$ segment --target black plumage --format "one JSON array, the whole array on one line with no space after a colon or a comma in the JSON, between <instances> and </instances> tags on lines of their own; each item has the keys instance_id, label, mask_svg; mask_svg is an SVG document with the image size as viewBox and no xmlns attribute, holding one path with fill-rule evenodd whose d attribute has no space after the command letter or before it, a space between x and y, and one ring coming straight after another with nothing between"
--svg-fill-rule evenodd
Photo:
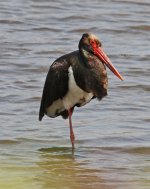
<instances>
[{"instance_id":1,"label":"black plumage","mask_svg":"<svg viewBox=\"0 0 150 189\"><path fill-rule=\"evenodd\" d=\"M100 101L102 97L103 97L107 95L107 89L108 88L103 86L105 85L107 86L107 75L105 71L105 67L103 63L97 58L94 56L90 61L92 62L87 65L84 63L82 63L82 59L81 56L80 51L75 51L71 53L63 56L59 58L51 65L48 73L46 79L43 91L40 110L39 115L39 120L41 120L44 115L45 113L46 115L46 109L56 100L60 98L61 100L67 94L68 90L68 78L69 80L68 71L69 67L72 66L73 70L74 77L77 85L82 89L88 93L92 92L94 94L93 96L97 97ZM68 112L69 111L65 110L60 113L58 115L56 111L56 116L62 115L63 119L68 117ZM71 107L73 109L75 105L76 106L80 107L80 103L78 103ZM95 61L94 64L93 63L92 65L93 61Z\"/></svg>"},{"instance_id":2,"label":"black plumage","mask_svg":"<svg viewBox=\"0 0 150 189\"><path fill-rule=\"evenodd\" d=\"M51 65L45 81L39 114L40 122L45 114L53 118L60 115L66 119L69 115L70 134L71 142L74 147L74 133L73 133L71 117L75 106L79 107L84 105L94 98L100 100L107 95L107 91L108 83L107 74L105 65L111 69L114 74L118 77L123 80L122 76L119 73L114 67L106 55L101 47L101 43L96 36L92 34L86 33L88 34L84 34L79 42L79 50L72 52L61 57L55 60L53 64Z\"/></svg>"}]
</instances>

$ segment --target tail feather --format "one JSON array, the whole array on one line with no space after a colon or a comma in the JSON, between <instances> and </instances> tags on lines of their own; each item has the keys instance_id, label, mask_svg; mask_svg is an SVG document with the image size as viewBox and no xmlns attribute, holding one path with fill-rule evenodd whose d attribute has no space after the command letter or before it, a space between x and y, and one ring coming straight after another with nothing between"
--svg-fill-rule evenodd
<instances>
[{"instance_id":1,"label":"tail feather","mask_svg":"<svg viewBox=\"0 0 150 189\"><path fill-rule=\"evenodd\" d=\"M44 111L43 102L41 100L41 103L39 113L39 121L41 121L44 115Z\"/></svg>"},{"instance_id":2,"label":"tail feather","mask_svg":"<svg viewBox=\"0 0 150 189\"><path fill-rule=\"evenodd\" d=\"M40 114L39 112L39 121L42 121L42 119L44 115L45 114Z\"/></svg>"}]
</instances>

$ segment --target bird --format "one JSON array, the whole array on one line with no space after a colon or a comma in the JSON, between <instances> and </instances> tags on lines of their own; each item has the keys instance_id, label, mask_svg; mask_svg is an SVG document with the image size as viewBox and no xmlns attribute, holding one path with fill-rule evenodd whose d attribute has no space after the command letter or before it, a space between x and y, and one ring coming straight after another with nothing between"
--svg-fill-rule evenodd
<instances>
[{"instance_id":1,"label":"bird","mask_svg":"<svg viewBox=\"0 0 150 189\"><path fill-rule=\"evenodd\" d=\"M107 66L120 80L124 80L120 73L119 73L103 50L101 41L94 34L90 33L84 33L79 41L78 50L76 50L67 54L63 55L55 60L51 65L46 78L43 90L40 107L39 114L39 121L41 121L44 115L46 115L51 118L56 118L54 117L61 116L65 119L69 118L70 135L70 139L72 144L72 148L74 149L75 143L75 137L73 129L72 120L72 115L75 107L81 107L85 105L94 99L100 100L107 95L108 83L106 68Z\"/></svg>"}]
</instances>

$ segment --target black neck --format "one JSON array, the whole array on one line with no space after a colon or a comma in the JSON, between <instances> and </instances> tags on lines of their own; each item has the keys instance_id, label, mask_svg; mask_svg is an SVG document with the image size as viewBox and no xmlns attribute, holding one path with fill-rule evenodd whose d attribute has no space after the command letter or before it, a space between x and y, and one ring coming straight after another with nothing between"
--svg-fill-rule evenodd
<instances>
[{"instance_id":1,"label":"black neck","mask_svg":"<svg viewBox=\"0 0 150 189\"><path fill-rule=\"evenodd\" d=\"M79 51L82 61L86 67L89 67L89 59L91 55L90 53L82 48L79 48Z\"/></svg>"}]
</instances>

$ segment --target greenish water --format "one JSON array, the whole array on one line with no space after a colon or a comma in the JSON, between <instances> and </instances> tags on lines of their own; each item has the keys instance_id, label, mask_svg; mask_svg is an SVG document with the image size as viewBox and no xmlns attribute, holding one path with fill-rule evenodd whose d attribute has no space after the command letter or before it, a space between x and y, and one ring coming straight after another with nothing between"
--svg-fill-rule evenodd
<instances>
[{"instance_id":1,"label":"greenish water","mask_svg":"<svg viewBox=\"0 0 150 189\"><path fill-rule=\"evenodd\" d=\"M42 188L46 189L51 188L61 189L78 188L88 189L93 188L97 189L100 188L105 189L122 188L126 187L133 188L149 188L149 171L150 173L149 160L150 148L148 147L125 148L117 147L91 147L81 146L77 148L73 155L71 147L53 147L36 149L32 146L40 146L42 141L36 141L32 143L31 142L20 139L19 142L11 141L5 141L5 149L3 149L3 153L1 155L1 161L0 165L1 169L0 174L0 188L6 189L9 188L16 189L23 188L21 189L34 188L40 189ZM48 146L48 140L45 144L45 146ZM6 142L9 147L6 150Z\"/></svg>"},{"instance_id":2,"label":"greenish water","mask_svg":"<svg viewBox=\"0 0 150 189\"><path fill-rule=\"evenodd\" d=\"M0 189L116 189L150 189L150 183L150 69L149 64L150 60L149 45L149 39L150 23L149 10L150 4L148 0L116 0L70 1L26 0L2 0L0 3L0 82L1 86L0 93ZM38 120L38 114L41 96L45 78L50 65L57 57L77 49L78 42L83 32L88 31L95 33L102 41L104 50L120 73L125 78L124 82L119 81L108 69L109 85L108 96L101 101L92 100L89 104L81 108L76 108L73 117L73 125L76 138L76 148L73 155L69 138L69 129L68 120L64 120L60 117L53 119L45 117L40 123Z\"/></svg>"}]
</instances>

